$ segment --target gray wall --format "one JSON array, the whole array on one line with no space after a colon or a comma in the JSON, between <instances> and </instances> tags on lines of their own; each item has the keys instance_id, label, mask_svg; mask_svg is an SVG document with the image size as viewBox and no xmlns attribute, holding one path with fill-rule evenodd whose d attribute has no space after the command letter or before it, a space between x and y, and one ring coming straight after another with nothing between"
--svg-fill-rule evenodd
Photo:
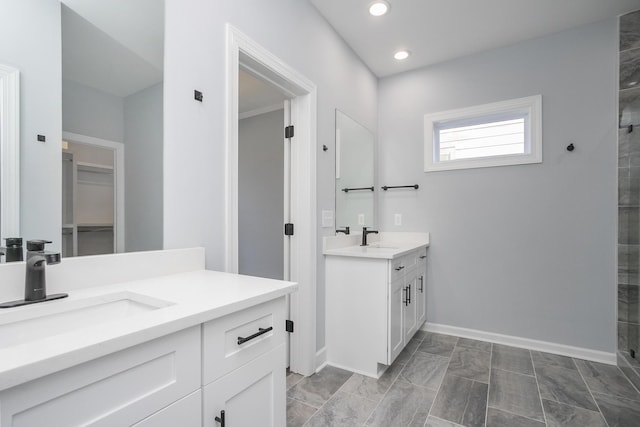
<instances>
[{"instance_id":1,"label":"gray wall","mask_svg":"<svg viewBox=\"0 0 640 427\"><path fill-rule=\"evenodd\" d=\"M239 229L238 243L239 251L239 273L276 279L283 279L283 269L284 177L284 109L244 119L239 121L238 183L239 193L238 203Z\"/></svg>"},{"instance_id":2,"label":"gray wall","mask_svg":"<svg viewBox=\"0 0 640 427\"><path fill-rule=\"evenodd\" d=\"M616 136L616 20L614 19L384 79L379 82L379 135L380 183L420 184L420 191L387 193L380 196L381 229L392 231L431 231L428 282L428 322L535 339L609 352L615 352ZM520 97L537 94L543 95L543 164L423 173L423 114ZM393 213L403 213L403 227L393 226ZM565 149L571 141L577 148L572 154Z\"/></svg>"},{"instance_id":3,"label":"gray wall","mask_svg":"<svg viewBox=\"0 0 640 427\"><path fill-rule=\"evenodd\" d=\"M377 79L333 30L309 2L297 0L224 0L213 2L206 0L166 0L165 51L165 143L164 242L165 248L205 246L207 269L223 270L225 257L225 72L225 25L229 22L316 84L318 89L317 122L317 210L334 210L334 109L338 108L368 128L375 129L377 117ZM322 229L318 222L317 263L317 348L324 347L324 262L321 250L323 234L333 234L333 228ZM194 88L204 92L204 103L193 101ZM321 150L322 143L330 147L326 153ZM283 19L286 15L296 19Z\"/></svg>"},{"instance_id":4,"label":"gray wall","mask_svg":"<svg viewBox=\"0 0 640 427\"><path fill-rule=\"evenodd\" d=\"M63 131L119 142L124 142L124 101L121 97L109 94L88 86L67 80L62 80L63 95L62 100L62 109Z\"/></svg>"},{"instance_id":5,"label":"gray wall","mask_svg":"<svg viewBox=\"0 0 640 427\"><path fill-rule=\"evenodd\" d=\"M125 181L125 248L126 252L162 249L163 239L163 101L163 84L160 83L124 98Z\"/></svg>"},{"instance_id":6,"label":"gray wall","mask_svg":"<svg viewBox=\"0 0 640 427\"><path fill-rule=\"evenodd\" d=\"M60 152L61 128L61 53L60 5L59 0L40 0L36 1L14 0L3 0L0 15L0 62L20 69L20 168L21 206L20 213L22 238L31 239L48 239L54 242L50 249L60 250L61 198L61 165ZM46 135L47 143L37 142L37 134ZM48 183L59 183L52 186Z\"/></svg>"}]
</instances>

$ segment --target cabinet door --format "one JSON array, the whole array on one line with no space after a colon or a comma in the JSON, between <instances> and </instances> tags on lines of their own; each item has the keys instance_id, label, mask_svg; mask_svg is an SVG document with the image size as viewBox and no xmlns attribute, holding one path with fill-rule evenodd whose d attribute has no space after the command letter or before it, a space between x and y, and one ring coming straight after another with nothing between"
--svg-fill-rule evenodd
<instances>
[{"instance_id":1,"label":"cabinet door","mask_svg":"<svg viewBox=\"0 0 640 427\"><path fill-rule=\"evenodd\" d=\"M403 319L403 308L405 301L405 289L403 277L401 277L390 285L389 295L388 320L388 364L391 364L402 350L404 346Z\"/></svg>"},{"instance_id":2,"label":"cabinet door","mask_svg":"<svg viewBox=\"0 0 640 427\"><path fill-rule=\"evenodd\" d=\"M135 427L165 427L169 426L192 427L201 427L201 423L202 419L201 414L201 391L199 390L176 402L153 415L132 426Z\"/></svg>"},{"instance_id":3,"label":"cabinet door","mask_svg":"<svg viewBox=\"0 0 640 427\"><path fill-rule=\"evenodd\" d=\"M408 273L404 282L404 296L405 302L403 306L403 329L404 333L403 335L404 345L406 345L416 332L417 328L417 314L416 291L416 270L411 271L413 272Z\"/></svg>"},{"instance_id":4,"label":"cabinet door","mask_svg":"<svg viewBox=\"0 0 640 427\"><path fill-rule=\"evenodd\" d=\"M283 344L204 387L203 399L204 403L203 420L203 427L221 427L221 422L216 421L216 417L221 418L224 410L225 427L243 427L247 426L276 427L286 426L286 388L285 384L286 366L285 344Z\"/></svg>"}]
</instances>

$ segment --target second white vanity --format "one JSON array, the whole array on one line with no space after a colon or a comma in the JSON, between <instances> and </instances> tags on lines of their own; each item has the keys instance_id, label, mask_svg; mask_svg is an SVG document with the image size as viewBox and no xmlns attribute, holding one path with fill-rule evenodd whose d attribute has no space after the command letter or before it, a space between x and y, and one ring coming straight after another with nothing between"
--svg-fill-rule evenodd
<instances>
[{"instance_id":1,"label":"second white vanity","mask_svg":"<svg viewBox=\"0 0 640 427\"><path fill-rule=\"evenodd\" d=\"M360 246L360 235L325 237L324 249L326 272L326 325L327 359L328 364L378 379L395 359L426 320L426 292L427 250L429 243L429 233L381 233L377 235L369 235L369 246Z\"/></svg>"}]
</instances>

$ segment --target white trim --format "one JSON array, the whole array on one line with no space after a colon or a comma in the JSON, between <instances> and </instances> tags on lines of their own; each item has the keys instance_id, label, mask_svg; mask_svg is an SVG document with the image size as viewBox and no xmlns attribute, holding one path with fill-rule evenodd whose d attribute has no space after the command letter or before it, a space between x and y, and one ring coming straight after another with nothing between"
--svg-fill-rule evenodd
<instances>
[{"instance_id":1,"label":"white trim","mask_svg":"<svg viewBox=\"0 0 640 427\"><path fill-rule=\"evenodd\" d=\"M327 358L327 350L326 346L316 352L315 363L316 367L315 371L316 373L320 371L326 366L328 365Z\"/></svg>"},{"instance_id":2,"label":"white trim","mask_svg":"<svg viewBox=\"0 0 640 427\"><path fill-rule=\"evenodd\" d=\"M244 112L238 114L239 121L240 120L264 114L275 111L282 110L284 107L284 103L278 103L268 106L262 107Z\"/></svg>"},{"instance_id":3,"label":"white trim","mask_svg":"<svg viewBox=\"0 0 640 427\"><path fill-rule=\"evenodd\" d=\"M291 119L296 129L291 151L291 217L295 227L295 234L291 239L291 280L299 284L299 290L292 295L290 315L296 326L296 331L290 337L290 370L308 376L315 372L316 324L316 273L317 229L316 204L317 88L314 84L267 50L228 23L226 27L226 99L225 226L225 270L238 273L238 77L240 66L260 75L291 96Z\"/></svg>"},{"instance_id":4,"label":"white trim","mask_svg":"<svg viewBox=\"0 0 640 427\"><path fill-rule=\"evenodd\" d=\"M15 237L20 236L20 77L18 69L0 64L0 159L0 238Z\"/></svg>"},{"instance_id":5,"label":"white trim","mask_svg":"<svg viewBox=\"0 0 640 427\"><path fill-rule=\"evenodd\" d=\"M521 348L545 352L598 362L613 365L617 365L616 352L611 353L579 347L513 336L440 324L426 323L422 328L423 331L438 333L479 340Z\"/></svg>"},{"instance_id":6,"label":"white trim","mask_svg":"<svg viewBox=\"0 0 640 427\"><path fill-rule=\"evenodd\" d=\"M115 187L114 226L115 250L118 254L125 252L125 178L124 153L125 147L123 143L93 137L64 131L62 133L63 139L76 143L101 147L114 151L114 165Z\"/></svg>"},{"instance_id":7,"label":"white trim","mask_svg":"<svg viewBox=\"0 0 640 427\"><path fill-rule=\"evenodd\" d=\"M542 163L542 95L531 96L492 103L428 114L424 115L424 168L425 172L514 165L538 163ZM434 137L434 123L439 123L456 120L486 116L496 114L513 112L522 111L527 113L529 118L529 153L445 161L434 161L435 154Z\"/></svg>"}]
</instances>

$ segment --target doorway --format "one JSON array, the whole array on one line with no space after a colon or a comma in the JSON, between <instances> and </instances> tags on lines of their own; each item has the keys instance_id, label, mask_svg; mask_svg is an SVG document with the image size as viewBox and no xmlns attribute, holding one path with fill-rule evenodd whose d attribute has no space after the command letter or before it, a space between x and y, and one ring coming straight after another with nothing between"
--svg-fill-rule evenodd
<instances>
[{"instance_id":1,"label":"doorway","mask_svg":"<svg viewBox=\"0 0 640 427\"><path fill-rule=\"evenodd\" d=\"M124 252L124 144L67 132L63 132L62 151L62 257L106 254Z\"/></svg>"},{"instance_id":2,"label":"doorway","mask_svg":"<svg viewBox=\"0 0 640 427\"><path fill-rule=\"evenodd\" d=\"M290 318L294 323L294 332L290 336L290 371L306 375L314 374L316 367L316 252L317 248L316 211L316 91L315 85L268 51L232 26L227 23L227 87L226 184L226 272L239 273L239 172L238 161L239 109L239 75L241 68L277 89L290 100L285 106L285 116L295 128L290 144L290 154L283 154L290 167L289 190L285 192L283 206L289 206L289 221L295 231L285 242L283 252L289 250L289 256L285 258L283 273L289 272L287 279L298 283L298 291L290 296Z\"/></svg>"}]
</instances>

